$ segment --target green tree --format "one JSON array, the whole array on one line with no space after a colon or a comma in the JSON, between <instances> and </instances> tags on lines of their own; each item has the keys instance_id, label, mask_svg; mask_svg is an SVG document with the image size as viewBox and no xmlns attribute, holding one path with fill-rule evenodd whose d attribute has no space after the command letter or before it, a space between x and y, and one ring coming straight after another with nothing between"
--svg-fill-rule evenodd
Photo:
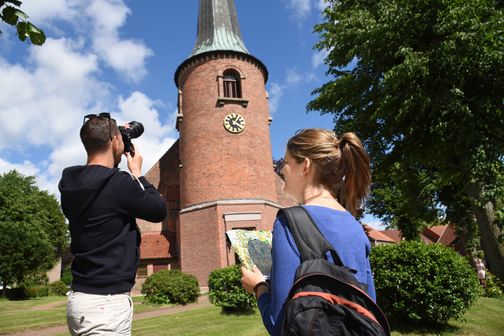
<instances>
[{"instance_id":1,"label":"green tree","mask_svg":"<svg viewBox=\"0 0 504 336\"><path fill-rule=\"evenodd\" d=\"M67 225L56 198L45 191L39 190L35 185L34 177L22 175L15 171L11 171L0 176L0 252L0 278L4 287L17 283L22 283L27 276L46 271L50 269L61 255L68 243Z\"/></svg>"},{"instance_id":2,"label":"green tree","mask_svg":"<svg viewBox=\"0 0 504 336\"><path fill-rule=\"evenodd\" d=\"M314 28L322 37L316 48L327 51L329 82L314 91L315 98L309 103L307 109L335 114L335 132L354 131L360 136L371 155L374 181L370 203L373 211L384 218L391 217L407 226L419 227L419 223L429 222L438 210L439 215L456 212L467 201L478 224L483 248L491 270L504 280L504 252L501 214L498 203L504 193L504 122L503 103L504 81L504 17L501 3L490 0L328 0L329 5L324 12L324 21ZM445 194L448 189L453 194L449 197Z\"/></svg>"},{"instance_id":3,"label":"green tree","mask_svg":"<svg viewBox=\"0 0 504 336\"><path fill-rule=\"evenodd\" d=\"M43 31L27 20L29 16L18 8L22 5L22 2L18 0L0 0L0 19L4 22L17 28L17 32L18 38L22 41L26 41L28 38L34 45L41 45L46 41L46 37ZM0 34L2 33L0 29Z\"/></svg>"}]
</instances>

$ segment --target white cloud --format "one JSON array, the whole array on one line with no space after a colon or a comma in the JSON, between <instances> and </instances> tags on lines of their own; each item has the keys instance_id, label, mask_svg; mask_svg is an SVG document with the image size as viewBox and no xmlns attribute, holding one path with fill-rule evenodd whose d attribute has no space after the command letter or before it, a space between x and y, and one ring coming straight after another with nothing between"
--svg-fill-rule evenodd
<instances>
[{"instance_id":1,"label":"white cloud","mask_svg":"<svg viewBox=\"0 0 504 336\"><path fill-rule=\"evenodd\" d=\"M275 114L277 111L279 106L280 100L284 93L284 85L272 82L270 85L269 94L269 106L271 114Z\"/></svg>"},{"instance_id":2,"label":"white cloud","mask_svg":"<svg viewBox=\"0 0 504 336\"><path fill-rule=\"evenodd\" d=\"M71 0L46 0L42 1L38 0L24 0L20 8L27 14L29 15L29 20L31 21L36 25L40 27L52 21L60 19L67 20L71 20L75 18L79 11L80 4L79 1Z\"/></svg>"},{"instance_id":3,"label":"white cloud","mask_svg":"<svg viewBox=\"0 0 504 336\"><path fill-rule=\"evenodd\" d=\"M386 230L387 226L381 222L379 221L371 221L369 222L362 222L365 224L370 226L376 230L380 231L382 230Z\"/></svg>"},{"instance_id":4,"label":"white cloud","mask_svg":"<svg viewBox=\"0 0 504 336\"><path fill-rule=\"evenodd\" d=\"M19 64L12 64L0 59L0 93L0 120L9 120L9 123L0 123L0 149L17 147L21 148L32 145L57 145L67 136L73 125L79 122L84 110L92 107L96 101L107 95L107 88L106 84L99 82L94 76L98 69L97 59L94 55L81 52L73 48L72 41L64 39L48 39L43 48L32 48L29 58L29 66L24 67Z\"/></svg>"},{"instance_id":5,"label":"white cloud","mask_svg":"<svg viewBox=\"0 0 504 336\"><path fill-rule=\"evenodd\" d=\"M144 124L146 131L137 142L144 158L144 173L153 165L175 140L172 134L174 130L174 116L168 121L169 125L161 125L157 106L165 106L160 102L151 100L143 93L136 91L126 98L120 98L115 101L110 97L110 84L98 80L99 67L96 55L75 49L74 41L62 39L56 40L48 39L43 48L33 48L29 58L29 66L24 67L19 64L11 64L0 58L0 120L9 121L0 123L0 172L15 169L26 175L36 175L38 187L58 195L57 184L64 168L72 165L85 164L86 156L78 134L84 114L100 112L105 106L107 110L119 110L114 115L119 122L138 120ZM43 146L45 152L49 149L47 157L43 162L27 161L20 163L12 163L6 158L13 154L26 156L28 151L36 151Z\"/></svg>"},{"instance_id":6,"label":"white cloud","mask_svg":"<svg viewBox=\"0 0 504 336\"><path fill-rule=\"evenodd\" d=\"M323 50L321 51L317 51L312 54L312 67L315 68L319 67L320 65L324 63L324 61L328 54L328 52L327 50Z\"/></svg>"},{"instance_id":7,"label":"white cloud","mask_svg":"<svg viewBox=\"0 0 504 336\"><path fill-rule=\"evenodd\" d=\"M287 3L287 8L288 8L293 11L293 18L302 20L303 19L308 16L311 10L311 4L310 0L282 0Z\"/></svg>"},{"instance_id":8,"label":"white cloud","mask_svg":"<svg viewBox=\"0 0 504 336\"><path fill-rule=\"evenodd\" d=\"M300 83L303 79L311 81L312 75L310 74L304 76L298 72L294 69L288 69L283 83L279 84L279 83L272 82L270 85L269 94L269 104L270 112L273 114L277 112L279 107L280 101L286 89L293 87Z\"/></svg>"},{"instance_id":9,"label":"white cloud","mask_svg":"<svg viewBox=\"0 0 504 336\"><path fill-rule=\"evenodd\" d=\"M329 6L329 3L325 0L318 0L315 5L318 10L322 11Z\"/></svg>"},{"instance_id":10,"label":"white cloud","mask_svg":"<svg viewBox=\"0 0 504 336\"><path fill-rule=\"evenodd\" d=\"M38 167L29 161L25 161L21 163L15 164L7 161L0 158L0 174L3 174L8 172L12 170L15 170L24 175L31 176L38 175L39 171Z\"/></svg>"},{"instance_id":11,"label":"white cloud","mask_svg":"<svg viewBox=\"0 0 504 336\"><path fill-rule=\"evenodd\" d=\"M127 16L131 13L129 9L122 0L93 0L86 9L86 13L93 23L93 47L97 54L104 59L106 63L122 76L128 80L133 82L137 82L143 78L147 73L145 66L146 59L154 53L140 41L136 41L131 39L121 39L118 31L125 23Z\"/></svg>"},{"instance_id":12,"label":"white cloud","mask_svg":"<svg viewBox=\"0 0 504 336\"><path fill-rule=\"evenodd\" d=\"M121 38L119 31L125 24L128 16L132 13L123 0L49 0L44 1L36 0L26 0L21 7L30 15L30 20L48 33L53 31L52 35L67 36L68 32L62 29L58 25L61 21L65 21L79 32L81 43L88 43L93 46L94 52L111 68L130 82L138 82L148 74L145 65L146 59L154 53L142 41Z\"/></svg>"},{"instance_id":13,"label":"white cloud","mask_svg":"<svg viewBox=\"0 0 504 336\"><path fill-rule=\"evenodd\" d=\"M293 69L288 69L286 78L285 83L288 86L296 85L296 84L300 83L303 78L302 75L295 70Z\"/></svg>"},{"instance_id":14,"label":"white cloud","mask_svg":"<svg viewBox=\"0 0 504 336\"><path fill-rule=\"evenodd\" d=\"M15 170L19 173L25 176L36 176L35 182L39 189L43 190L47 190L49 193L57 195L58 192L57 187L57 181L52 180L48 174L43 172L40 166L36 165L29 161L24 161L21 163L12 163L7 161L0 158L0 174L3 174L13 170Z\"/></svg>"},{"instance_id":15,"label":"white cloud","mask_svg":"<svg viewBox=\"0 0 504 336\"><path fill-rule=\"evenodd\" d=\"M118 103L119 111L117 121L120 125L131 121L140 121L144 127L144 132L138 139L132 140L142 154L143 158L143 173L152 167L157 160L168 150L175 141L175 124L174 119L176 115L177 111L172 112L167 124L162 125L159 120L159 113L156 107L162 103L154 101L141 92L136 91L126 98L120 97ZM126 169L125 159L121 166L124 169Z\"/></svg>"},{"instance_id":16,"label":"white cloud","mask_svg":"<svg viewBox=\"0 0 504 336\"><path fill-rule=\"evenodd\" d=\"M299 29L303 27L303 23L306 19L312 12L313 9L320 12L320 13L330 5L326 0L282 0L286 5L286 6L292 13L290 19L297 21Z\"/></svg>"}]
</instances>

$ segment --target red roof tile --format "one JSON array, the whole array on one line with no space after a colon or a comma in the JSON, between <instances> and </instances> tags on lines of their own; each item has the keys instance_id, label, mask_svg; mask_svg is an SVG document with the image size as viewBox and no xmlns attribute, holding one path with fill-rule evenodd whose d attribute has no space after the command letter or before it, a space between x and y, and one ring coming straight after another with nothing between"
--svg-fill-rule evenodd
<instances>
[{"instance_id":1,"label":"red roof tile","mask_svg":"<svg viewBox=\"0 0 504 336\"><path fill-rule=\"evenodd\" d=\"M446 229L447 225L438 225L436 226L430 227L429 229L434 232L440 237Z\"/></svg>"},{"instance_id":2,"label":"red roof tile","mask_svg":"<svg viewBox=\"0 0 504 336\"><path fill-rule=\"evenodd\" d=\"M142 239L141 243L140 248L141 259L158 259L173 258L173 256L170 252L170 242L174 242L175 236L173 233L157 232L147 232L142 234Z\"/></svg>"},{"instance_id":3,"label":"red roof tile","mask_svg":"<svg viewBox=\"0 0 504 336\"><path fill-rule=\"evenodd\" d=\"M436 242L436 241L431 240L430 238L423 234L420 234L420 237L421 241L422 241L427 244L432 244Z\"/></svg>"},{"instance_id":4,"label":"red roof tile","mask_svg":"<svg viewBox=\"0 0 504 336\"><path fill-rule=\"evenodd\" d=\"M366 224L363 224L364 229L368 237L369 238L374 241L387 242L395 242L393 239L382 233L381 232L376 230L370 226Z\"/></svg>"},{"instance_id":5,"label":"red roof tile","mask_svg":"<svg viewBox=\"0 0 504 336\"><path fill-rule=\"evenodd\" d=\"M379 232L387 236L396 242L400 242L402 239L402 234L400 230L383 230Z\"/></svg>"},{"instance_id":6,"label":"red roof tile","mask_svg":"<svg viewBox=\"0 0 504 336\"><path fill-rule=\"evenodd\" d=\"M457 237L454 227L451 225L447 225L441 236L438 241L440 243L446 246L450 246L453 244Z\"/></svg>"}]
</instances>

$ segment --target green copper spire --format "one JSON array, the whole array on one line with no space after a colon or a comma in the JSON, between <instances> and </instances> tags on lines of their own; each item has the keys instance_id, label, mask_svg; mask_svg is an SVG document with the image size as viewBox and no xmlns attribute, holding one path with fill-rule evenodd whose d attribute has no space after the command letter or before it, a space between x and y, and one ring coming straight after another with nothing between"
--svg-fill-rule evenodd
<instances>
[{"instance_id":1,"label":"green copper spire","mask_svg":"<svg viewBox=\"0 0 504 336\"><path fill-rule=\"evenodd\" d=\"M245 46L242 39L239 27L234 0L200 0L199 16L198 23L198 34L196 43L191 54L193 56L206 52L228 50L249 54Z\"/></svg>"}]
</instances>

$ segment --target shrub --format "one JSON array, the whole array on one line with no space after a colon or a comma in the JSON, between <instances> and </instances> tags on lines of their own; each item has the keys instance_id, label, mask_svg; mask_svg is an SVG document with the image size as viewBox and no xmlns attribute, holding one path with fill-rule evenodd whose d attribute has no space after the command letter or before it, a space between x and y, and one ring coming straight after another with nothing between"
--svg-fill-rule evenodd
<instances>
[{"instance_id":1,"label":"shrub","mask_svg":"<svg viewBox=\"0 0 504 336\"><path fill-rule=\"evenodd\" d=\"M502 295L503 294L504 286L500 280L495 276L491 273L487 271L486 274L485 285L483 289L482 295L486 297L497 297Z\"/></svg>"},{"instance_id":2,"label":"shrub","mask_svg":"<svg viewBox=\"0 0 504 336\"><path fill-rule=\"evenodd\" d=\"M196 278L191 275L183 273L177 270L161 270L149 276L142 287L142 292L145 296L146 301L153 303L164 304L170 303L177 304L184 304L195 302L199 296L199 286Z\"/></svg>"},{"instance_id":3,"label":"shrub","mask_svg":"<svg viewBox=\"0 0 504 336\"><path fill-rule=\"evenodd\" d=\"M49 290L47 286L48 280L47 275L43 272L37 272L26 275L21 283L17 284L16 288L9 289L7 292L7 297L11 300L21 300L40 297L49 296Z\"/></svg>"},{"instance_id":4,"label":"shrub","mask_svg":"<svg viewBox=\"0 0 504 336\"><path fill-rule=\"evenodd\" d=\"M9 300L22 300L26 299L25 290L25 288L23 287L17 287L13 288L7 289L6 296Z\"/></svg>"},{"instance_id":5,"label":"shrub","mask_svg":"<svg viewBox=\"0 0 504 336\"><path fill-rule=\"evenodd\" d=\"M7 290L7 298L10 300L22 300L48 296L49 294L49 290L47 286L43 285L35 285L29 286L21 285L21 286Z\"/></svg>"},{"instance_id":6,"label":"shrub","mask_svg":"<svg viewBox=\"0 0 504 336\"><path fill-rule=\"evenodd\" d=\"M49 295L49 290L48 286L44 285L38 285L36 286L27 287L24 289L25 293L25 298L30 298L45 297Z\"/></svg>"},{"instance_id":7,"label":"shrub","mask_svg":"<svg viewBox=\"0 0 504 336\"><path fill-rule=\"evenodd\" d=\"M247 293L243 288L241 284L241 275L240 266L235 265L215 270L210 274L208 282L209 290L209 296L210 302L217 306L221 307L225 310L233 312L250 312L256 305L256 301L253 295Z\"/></svg>"},{"instance_id":8,"label":"shrub","mask_svg":"<svg viewBox=\"0 0 504 336\"><path fill-rule=\"evenodd\" d=\"M61 280L49 284L49 293L52 295L61 296L65 296L66 294L69 290L68 286Z\"/></svg>"},{"instance_id":9,"label":"shrub","mask_svg":"<svg viewBox=\"0 0 504 336\"><path fill-rule=\"evenodd\" d=\"M61 281L63 281L66 285L70 286L72 282L73 278L72 276L70 264L64 268L64 269L61 276Z\"/></svg>"},{"instance_id":10,"label":"shrub","mask_svg":"<svg viewBox=\"0 0 504 336\"><path fill-rule=\"evenodd\" d=\"M432 324L445 323L451 318L460 318L478 297L480 290L479 282L473 269L466 260L451 249L438 244L432 244L428 245L420 242L403 242L399 244L385 245L374 248L371 254L371 263L374 275L378 303L392 321Z\"/></svg>"}]
</instances>

